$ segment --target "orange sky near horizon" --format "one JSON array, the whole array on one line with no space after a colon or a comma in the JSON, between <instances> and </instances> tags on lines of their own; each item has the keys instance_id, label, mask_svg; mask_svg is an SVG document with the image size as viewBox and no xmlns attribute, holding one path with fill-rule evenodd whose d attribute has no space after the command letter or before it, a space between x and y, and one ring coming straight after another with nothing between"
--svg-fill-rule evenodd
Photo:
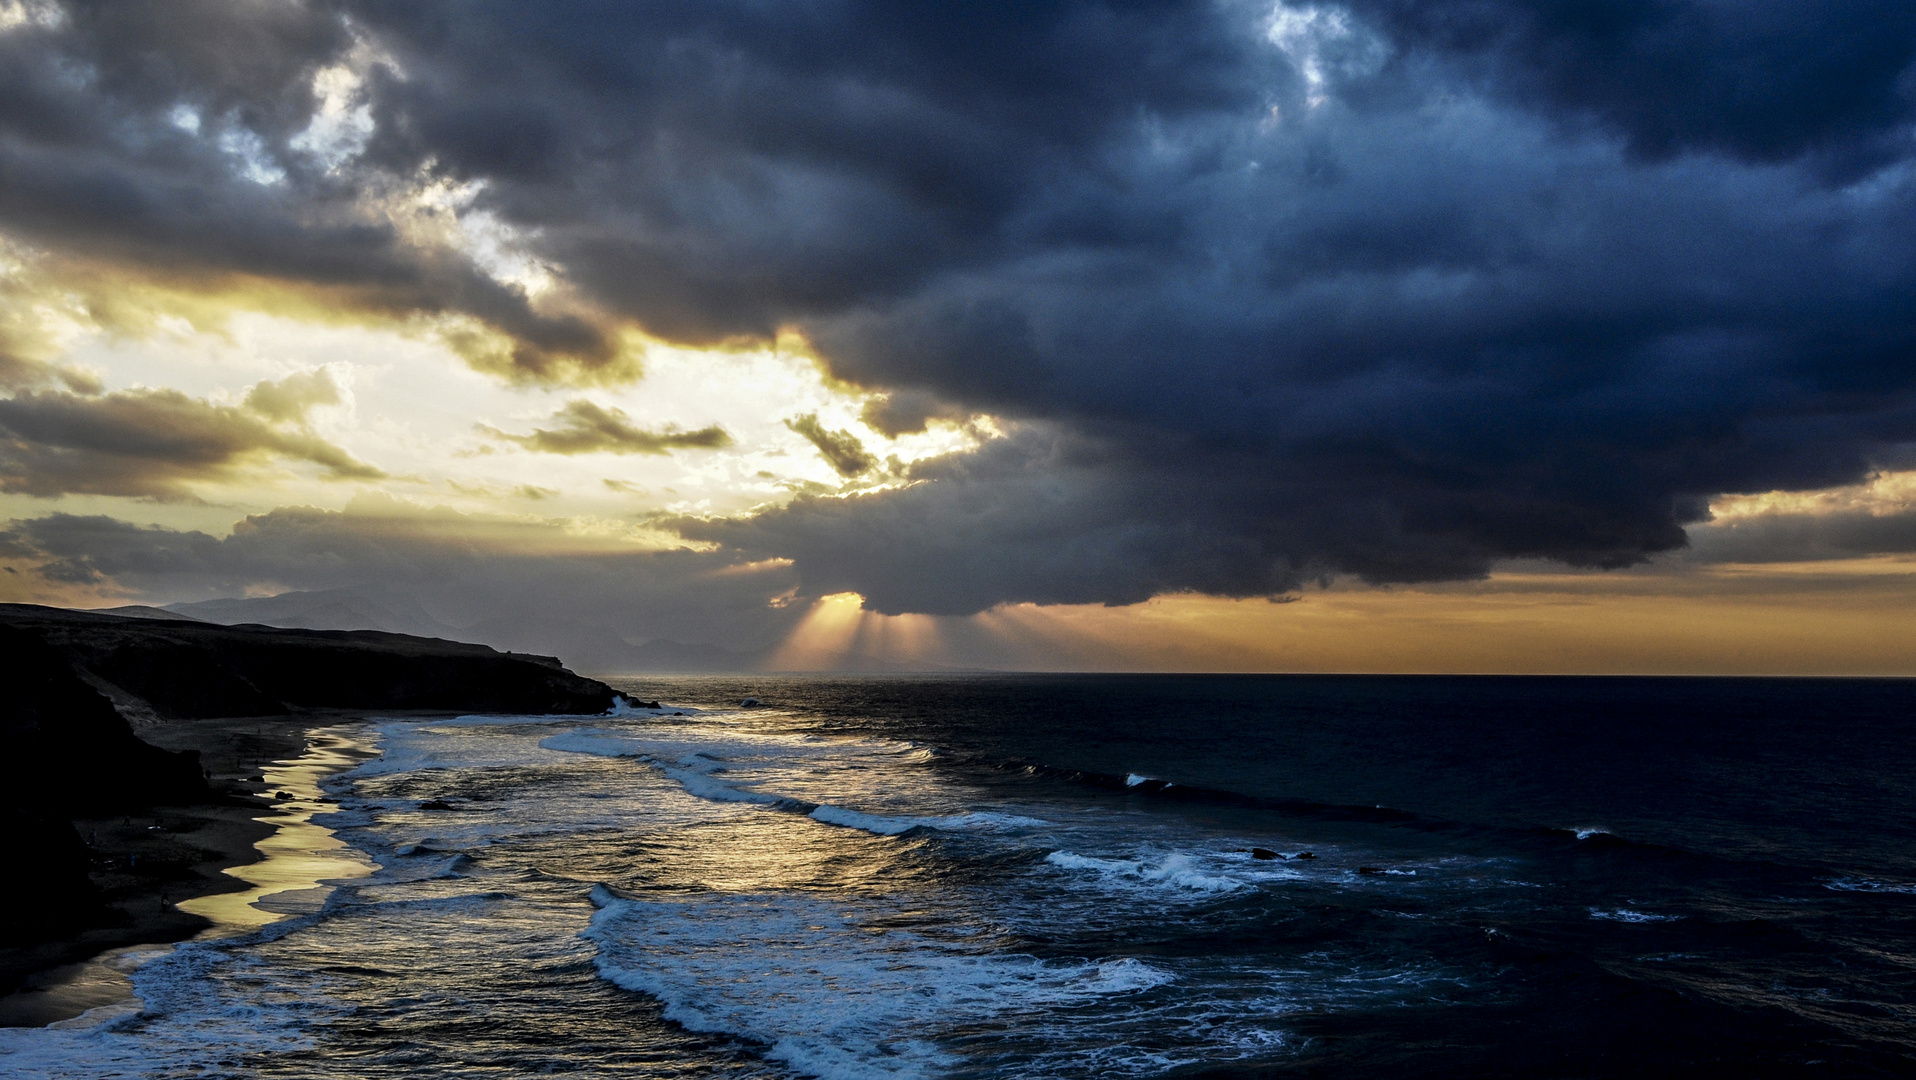
<instances>
[{"instance_id":1,"label":"orange sky near horizon","mask_svg":"<svg viewBox=\"0 0 1916 1080\"><path fill-rule=\"evenodd\" d=\"M1373 673L1916 676L1916 559L1878 558L1840 564L1713 568L1709 573L1510 573L1479 583L1384 589L1348 585L1306 592L1289 604L1176 594L1129 607L1010 605L963 620L860 611L855 593L823 598L765 666L778 670L826 670L878 660L900 666L975 666L1020 670ZM952 638L986 637L986 648Z\"/></svg>"}]
</instances>

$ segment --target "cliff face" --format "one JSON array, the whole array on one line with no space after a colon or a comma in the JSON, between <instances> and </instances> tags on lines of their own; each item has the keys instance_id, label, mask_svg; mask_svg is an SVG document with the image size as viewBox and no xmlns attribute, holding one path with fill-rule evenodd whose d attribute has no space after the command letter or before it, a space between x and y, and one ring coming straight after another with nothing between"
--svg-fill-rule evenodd
<instances>
[{"instance_id":1,"label":"cliff face","mask_svg":"<svg viewBox=\"0 0 1916 1080\"><path fill-rule=\"evenodd\" d=\"M609 709L615 694L607 685L567 672L555 658L499 652L485 646L370 631L321 631L125 618L26 605L0 605L0 625L31 633L62 654L77 669L146 702L162 718L261 716L294 713L306 709L414 709L535 713L595 713Z\"/></svg>"},{"instance_id":2,"label":"cliff face","mask_svg":"<svg viewBox=\"0 0 1916 1080\"><path fill-rule=\"evenodd\" d=\"M138 740L108 699L81 680L60 653L31 632L0 624L0 655L7 657L14 670L0 712L0 805L13 805L27 812L64 816L85 812L112 812L159 803L190 803L212 797L195 754L168 752Z\"/></svg>"}]
</instances>

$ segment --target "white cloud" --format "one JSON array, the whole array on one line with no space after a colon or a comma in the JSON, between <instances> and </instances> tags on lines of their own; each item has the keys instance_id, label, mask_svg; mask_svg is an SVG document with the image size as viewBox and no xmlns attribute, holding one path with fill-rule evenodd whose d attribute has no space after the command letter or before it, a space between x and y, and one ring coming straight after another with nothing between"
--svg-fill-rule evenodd
<instances>
[{"instance_id":1,"label":"white cloud","mask_svg":"<svg viewBox=\"0 0 1916 1080\"><path fill-rule=\"evenodd\" d=\"M287 176L275 160L259 135L245 128L230 127L219 135L218 144L222 151L238 160L237 174L243 178L263 186L269 186L283 182Z\"/></svg>"},{"instance_id":2,"label":"white cloud","mask_svg":"<svg viewBox=\"0 0 1916 1080\"><path fill-rule=\"evenodd\" d=\"M1307 107L1315 108L1327 102L1332 79L1356 77L1376 72L1390 53L1385 42L1356 23L1346 8L1290 5L1276 3L1267 23L1266 37L1290 59L1305 83Z\"/></svg>"}]
</instances>

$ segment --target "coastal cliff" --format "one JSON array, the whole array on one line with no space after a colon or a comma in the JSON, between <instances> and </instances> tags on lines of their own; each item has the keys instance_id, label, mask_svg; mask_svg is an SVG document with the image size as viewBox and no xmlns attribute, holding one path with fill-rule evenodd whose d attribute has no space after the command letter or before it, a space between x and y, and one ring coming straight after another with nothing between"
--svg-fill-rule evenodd
<instances>
[{"instance_id":1,"label":"coastal cliff","mask_svg":"<svg viewBox=\"0 0 1916 1080\"><path fill-rule=\"evenodd\" d=\"M146 707L161 719L285 715L313 709L386 709L491 711L515 713L592 713L609 709L615 693L602 683L573 674L552 657L500 652L487 646L374 631L326 631L134 618L28 605L0 604L0 625L31 633L62 655L80 677L99 688L125 710Z\"/></svg>"},{"instance_id":2,"label":"coastal cliff","mask_svg":"<svg viewBox=\"0 0 1916 1080\"><path fill-rule=\"evenodd\" d=\"M373 631L320 631L121 616L17 604L0 604L0 651L10 672L0 702L0 829L34 878L33 886L7 890L0 911L0 994L32 971L131 940L171 940L205 924L174 911L162 930L131 925L166 907L166 898L218 887L217 868L250 858L251 786L231 779L209 784L202 751L243 777L273 757L298 752L299 733L319 718L372 710L416 712L599 713L614 704L612 688L568 671L556 658L496 651L487 646ZM187 814L161 818L160 808L200 807L202 819L216 811L244 826L225 852L198 851L178 835ZM159 897L130 905L126 895L143 889ZM244 717L245 735L232 725L208 722ZM171 844L169 859L156 851L138 852L164 842ZM146 813L150 826L131 821Z\"/></svg>"}]
</instances>

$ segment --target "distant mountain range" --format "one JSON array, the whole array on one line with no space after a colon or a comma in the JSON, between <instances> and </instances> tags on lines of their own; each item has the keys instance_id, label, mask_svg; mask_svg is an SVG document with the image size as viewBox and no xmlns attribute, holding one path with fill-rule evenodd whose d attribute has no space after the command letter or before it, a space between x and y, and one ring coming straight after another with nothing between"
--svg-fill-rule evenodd
<instances>
[{"instance_id":1,"label":"distant mountain range","mask_svg":"<svg viewBox=\"0 0 1916 1080\"><path fill-rule=\"evenodd\" d=\"M765 652L740 652L705 643L686 643L660 637L634 644L611 627L552 619L501 617L466 626L454 626L437 619L414 599L397 591L347 588L248 598L228 598L168 605L162 609L135 605L102 612L137 618L183 618L225 625L252 623L280 627L331 630L374 630L482 644L499 649L557 656L573 670L603 674L652 673L726 673L758 670L766 656Z\"/></svg>"}]
</instances>

